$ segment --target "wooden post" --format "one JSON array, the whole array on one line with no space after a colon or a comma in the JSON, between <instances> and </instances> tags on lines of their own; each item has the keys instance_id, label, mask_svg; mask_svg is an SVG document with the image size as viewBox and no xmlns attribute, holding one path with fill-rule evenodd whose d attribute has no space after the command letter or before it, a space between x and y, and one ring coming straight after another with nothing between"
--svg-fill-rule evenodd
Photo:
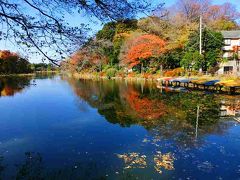
<instances>
[{"instance_id":1,"label":"wooden post","mask_svg":"<svg viewBox=\"0 0 240 180\"><path fill-rule=\"evenodd\" d=\"M195 138L199 137L198 136L198 130L199 116L200 107L198 104L197 109L197 116L196 121L195 134Z\"/></svg>"},{"instance_id":2,"label":"wooden post","mask_svg":"<svg viewBox=\"0 0 240 180\"><path fill-rule=\"evenodd\" d=\"M199 24L200 32L200 40L199 38L200 42L199 47L199 52L201 56L202 54L202 16L200 16L200 26Z\"/></svg>"}]
</instances>

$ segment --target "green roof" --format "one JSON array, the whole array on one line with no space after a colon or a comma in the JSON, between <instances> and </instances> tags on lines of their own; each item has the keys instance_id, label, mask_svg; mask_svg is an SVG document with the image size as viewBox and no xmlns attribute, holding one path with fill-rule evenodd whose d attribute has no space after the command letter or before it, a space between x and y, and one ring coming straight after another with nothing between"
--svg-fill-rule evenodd
<instances>
[{"instance_id":1,"label":"green roof","mask_svg":"<svg viewBox=\"0 0 240 180\"><path fill-rule=\"evenodd\" d=\"M240 38L240 30L237 30L233 31L221 31L222 34L224 38Z\"/></svg>"}]
</instances>

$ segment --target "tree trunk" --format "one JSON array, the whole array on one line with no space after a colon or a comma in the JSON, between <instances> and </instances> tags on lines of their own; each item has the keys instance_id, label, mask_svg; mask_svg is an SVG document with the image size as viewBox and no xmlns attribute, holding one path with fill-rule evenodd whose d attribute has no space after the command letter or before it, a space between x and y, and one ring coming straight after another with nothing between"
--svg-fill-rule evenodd
<instances>
[{"instance_id":1,"label":"tree trunk","mask_svg":"<svg viewBox=\"0 0 240 180\"><path fill-rule=\"evenodd\" d=\"M161 74L159 75L163 76L163 65L161 63L160 68Z\"/></svg>"}]
</instances>

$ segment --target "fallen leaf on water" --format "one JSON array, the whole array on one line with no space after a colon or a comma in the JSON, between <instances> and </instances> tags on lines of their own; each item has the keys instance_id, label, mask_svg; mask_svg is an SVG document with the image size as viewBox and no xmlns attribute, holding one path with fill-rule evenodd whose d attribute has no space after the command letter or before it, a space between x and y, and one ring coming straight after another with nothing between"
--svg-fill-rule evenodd
<instances>
[{"instance_id":1,"label":"fallen leaf on water","mask_svg":"<svg viewBox=\"0 0 240 180\"><path fill-rule=\"evenodd\" d=\"M158 150L156 155L154 155L154 161L155 165L154 167L157 172L161 174L163 168L167 170L174 170L174 160L175 160L174 156L170 153L163 154L159 151Z\"/></svg>"},{"instance_id":2,"label":"fallen leaf on water","mask_svg":"<svg viewBox=\"0 0 240 180\"><path fill-rule=\"evenodd\" d=\"M140 155L139 153L131 152L133 153L117 154L117 157L124 160L125 165L124 169L139 168L146 168L147 165L146 160L146 156L144 155Z\"/></svg>"}]
</instances>

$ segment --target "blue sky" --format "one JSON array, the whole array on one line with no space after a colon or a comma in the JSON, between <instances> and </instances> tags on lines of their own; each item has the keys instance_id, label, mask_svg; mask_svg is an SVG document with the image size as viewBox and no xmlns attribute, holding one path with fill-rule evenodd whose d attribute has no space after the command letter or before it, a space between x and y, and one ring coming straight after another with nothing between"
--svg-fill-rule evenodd
<instances>
[{"instance_id":1,"label":"blue sky","mask_svg":"<svg viewBox=\"0 0 240 180\"><path fill-rule=\"evenodd\" d=\"M68 17L67 15L67 20L71 25L75 25L76 26L79 24L84 23L91 24L89 25L92 30L90 34L94 34L99 30L100 30L103 24L94 22L89 19L89 18L85 16L81 16L78 14L77 16L73 17L69 15ZM7 41L0 41L0 50L3 49L8 49L12 51L18 51L23 54L19 49L12 44ZM240 5L239 0L212 0L213 4L222 4L228 2L229 2L236 5L236 7L240 12ZM154 0L154 2L164 2L166 7L169 6L173 5L176 1L177 0L156 0L156 1ZM41 57L33 57L29 59L31 63L41 62Z\"/></svg>"}]
</instances>

